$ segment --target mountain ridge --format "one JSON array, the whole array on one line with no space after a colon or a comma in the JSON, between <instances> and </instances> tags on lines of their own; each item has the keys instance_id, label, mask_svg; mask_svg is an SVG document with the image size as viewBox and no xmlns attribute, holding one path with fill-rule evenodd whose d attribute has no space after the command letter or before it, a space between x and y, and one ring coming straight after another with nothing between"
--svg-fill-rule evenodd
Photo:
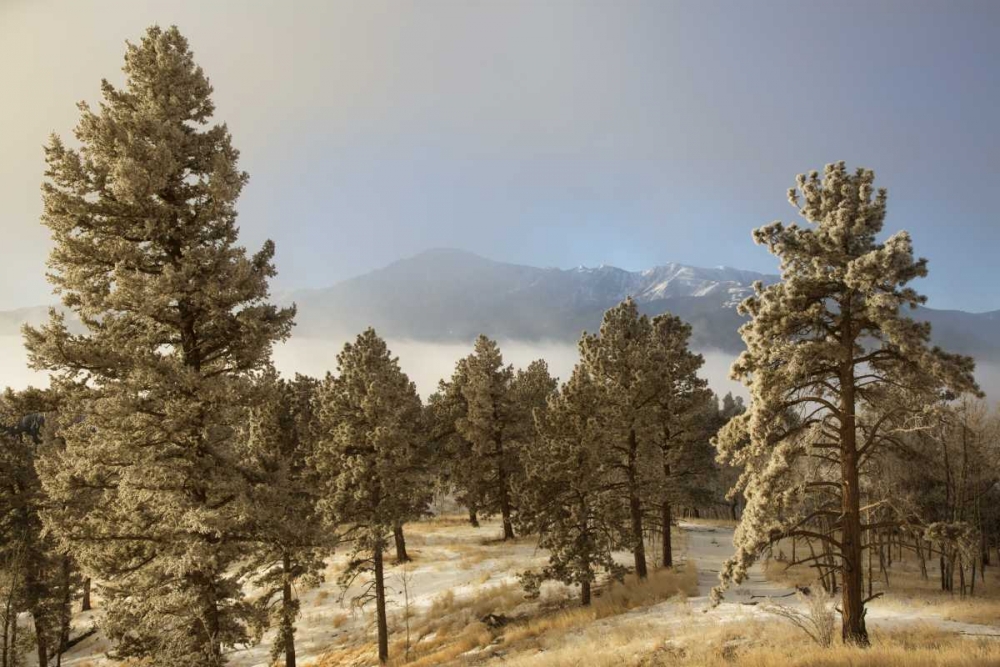
<instances>
[{"instance_id":1,"label":"mountain ridge","mask_svg":"<svg viewBox=\"0 0 1000 667\"><path fill-rule=\"evenodd\" d=\"M275 296L276 302L298 304L297 326L292 334L299 337L347 339L370 325L389 338L434 342L468 342L481 332L498 339L575 342L583 331L596 331L604 311L628 296L634 297L641 311L651 316L669 311L691 323L693 347L738 353L744 347L737 331L744 318L736 312L736 305L752 292L755 280L768 284L780 280L777 275L722 266L710 268L671 262L634 272L610 265L564 269L503 262L454 248L434 248L326 287L291 290ZM931 323L935 342L949 350L991 360L1000 360L1000 311L973 313L957 310L938 310L920 307L913 316ZM0 312L0 334L17 333L21 324L45 321L47 306Z\"/></svg>"}]
</instances>

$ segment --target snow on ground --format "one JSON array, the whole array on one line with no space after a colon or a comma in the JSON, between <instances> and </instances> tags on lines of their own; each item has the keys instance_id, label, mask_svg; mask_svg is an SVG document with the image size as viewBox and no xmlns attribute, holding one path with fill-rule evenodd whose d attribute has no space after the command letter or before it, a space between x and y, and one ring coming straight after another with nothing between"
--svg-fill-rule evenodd
<instances>
[{"instance_id":1,"label":"snow on ground","mask_svg":"<svg viewBox=\"0 0 1000 667\"><path fill-rule=\"evenodd\" d=\"M684 558L697 566L699 580L699 596L687 599L692 611L702 613L706 622L713 623L776 618L763 609L769 600L790 607L802 606L794 595L795 591L767 579L760 564L754 566L743 583L728 590L722 603L713 609L709 595L712 588L719 583L718 576L724 562L733 552L733 527L682 522L681 527L688 534ZM995 627L950 621L925 609L904 609L897 606L882 606L877 599L868 605L866 620L869 628L895 628L911 623L929 624L946 631L973 634L1000 634L1000 627ZM671 603L667 602L642 610L645 615L662 616L665 623L670 624Z\"/></svg>"},{"instance_id":2,"label":"snow on ground","mask_svg":"<svg viewBox=\"0 0 1000 667\"><path fill-rule=\"evenodd\" d=\"M477 530L458 518L448 517L407 526L408 550L415 561L405 567L410 579L409 592L412 612L418 616L449 590L458 598L479 594L490 587L515 584L517 573L542 564L548 555L529 538L506 543L499 541L500 531L497 522L486 522ZM769 597L786 606L799 605L791 590L766 579L760 566L755 566L744 583L727 591L725 601L713 609L709 595L724 561L732 552L733 527L684 522L680 525L686 538L681 548L681 558L694 564L698 573L699 594L684 601L674 599L596 621L588 628L569 632L559 643L570 644L577 633L610 631L634 624L648 634L651 646L659 639L682 634L688 636L721 624L777 620L764 609ZM328 564L325 583L317 589L300 591L301 609L296 642L300 664L305 665L336 646L359 645L373 640L372 605L362 610L350 607L349 599L359 591L360 583L342 595L336 580L349 554L340 552ZM908 608L895 604L880 605L877 601L869 606L867 619L870 628L895 629L917 624L970 635L1000 635L1000 628L950 621L924 608ZM99 632L74 647L62 660L67 667L97 667L114 664L102 657L109 645ZM229 660L234 667L267 667L271 633L259 645L234 651ZM386 569L390 624L403 613L402 566L393 566ZM76 616L74 636L94 625L98 611ZM621 554L622 562L628 562L628 554Z\"/></svg>"}]
</instances>

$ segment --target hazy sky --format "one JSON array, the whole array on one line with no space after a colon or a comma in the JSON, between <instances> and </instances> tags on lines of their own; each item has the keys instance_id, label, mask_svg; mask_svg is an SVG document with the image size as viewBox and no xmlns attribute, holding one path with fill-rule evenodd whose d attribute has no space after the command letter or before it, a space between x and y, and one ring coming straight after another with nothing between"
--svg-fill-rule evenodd
<instances>
[{"instance_id":1,"label":"hazy sky","mask_svg":"<svg viewBox=\"0 0 1000 667\"><path fill-rule=\"evenodd\" d=\"M784 196L796 173L839 159L873 168L890 193L889 229L909 228L920 253L931 258L931 278L921 284L934 306L981 310L1000 309L1000 220L992 197L1000 191L1000 2L719 2L533 1L180 2L0 0L0 167L1 309L52 301L43 276L48 236L39 223L42 145L51 130L68 137L77 119L75 101L97 101L101 77L120 83L124 39L137 40L148 23L178 24L215 86L219 118L228 122L252 179L240 204L243 238L253 247L269 236L278 243L279 289L326 285L433 246L456 246L500 260L555 266L608 263L635 269L669 261L774 271L775 261L749 241L752 227L794 214Z\"/></svg>"}]
</instances>

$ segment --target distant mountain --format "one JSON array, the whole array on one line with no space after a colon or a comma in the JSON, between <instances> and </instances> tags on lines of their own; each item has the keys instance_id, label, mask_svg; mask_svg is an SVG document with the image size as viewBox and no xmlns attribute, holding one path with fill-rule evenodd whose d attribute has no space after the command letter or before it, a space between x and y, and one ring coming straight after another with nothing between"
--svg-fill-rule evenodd
<instances>
[{"instance_id":1,"label":"distant mountain","mask_svg":"<svg viewBox=\"0 0 1000 667\"><path fill-rule=\"evenodd\" d=\"M697 343L731 350L740 343L735 331L740 321L734 306L751 291L754 280L775 281L777 277L729 268L706 269L670 264L636 273L609 266L570 269L540 268L492 261L462 250L436 249L394 263L382 269L340 283L326 289L297 291L288 296L300 306L295 334L305 336L349 335L371 325L388 337L435 341L469 341L480 333L509 339L575 341L583 330L595 331L605 310L630 295L649 313L674 312L695 324Z\"/></svg>"},{"instance_id":2,"label":"distant mountain","mask_svg":"<svg viewBox=\"0 0 1000 667\"><path fill-rule=\"evenodd\" d=\"M583 330L596 331L605 310L631 295L648 315L670 311L692 324L694 347L736 352L743 348L737 330L743 319L736 313L736 305L751 292L753 282L774 283L778 276L727 268L698 268L672 263L636 272L609 266L570 269L542 268L493 261L468 252L451 249L435 249L393 263L381 269L325 288L293 291L280 296L280 301L298 303L296 337L345 339L371 325L388 338L435 342L468 342L481 332L500 339L576 341ZM1000 360L1000 311L981 314L920 308L915 317L932 323L935 341L950 351L971 354L981 360ZM0 312L0 333L16 333L21 322L43 320L45 308Z\"/></svg>"}]
</instances>

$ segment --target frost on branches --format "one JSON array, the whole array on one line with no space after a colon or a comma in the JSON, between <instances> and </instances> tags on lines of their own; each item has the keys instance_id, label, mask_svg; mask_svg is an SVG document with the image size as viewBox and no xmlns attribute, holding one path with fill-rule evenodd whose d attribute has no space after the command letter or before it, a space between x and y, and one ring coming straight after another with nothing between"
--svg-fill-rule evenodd
<instances>
[{"instance_id":1,"label":"frost on branches","mask_svg":"<svg viewBox=\"0 0 1000 667\"><path fill-rule=\"evenodd\" d=\"M766 288L758 284L753 295L742 303L739 311L751 318L740 330L747 348L732 367L732 376L750 388L750 409L729 422L717 436L721 459L746 468L736 487L745 494L747 506L735 537L736 553L721 573L722 585L713 593L717 600L729 582L740 582L755 559L780 538L806 539L824 554L820 566L841 579L843 636L846 642L866 644L862 552L881 523L870 523L861 511L870 463L896 442L938 400L963 392L977 392L971 358L949 354L929 344L930 327L900 312L925 302L907 283L927 274L927 261L913 257L910 235L903 230L879 242L886 214L886 190L874 190L874 172L862 168L850 174L843 163L828 165L822 174L800 175L788 195L807 225L772 223L754 231L753 238L781 259L782 281Z\"/></svg>"},{"instance_id":2,"label":"frost on branches","mask_svg":"<svg viewBox=\"0 0 1000 667\"><path fill-rule=\"evenodd\" d=\"M274 248L270 241L253 257L237 244L236 201L247 179L225 125L208 125L214 110L210 84L178 30L154 27L126 50L124 89L102 82L103 101L96 112L83 103L76 135L80 150L71 149L54 135L46 149L43 222L51 231L50 280L86 329L74 335L55 311L45 327L24 329L32 366L53 372L53 386L66 393L62 413L80 417L60 430L66 444L59 465L49 467L41 482L53 502L44 518L99 585L106 609L104 628L119 656L145 656L157 665L222 665L224 648L246 641L246 606L233 568L250 505L235 434L250 375L268 366L272 345L288 336L294 312L267 303Z\"/></svg>"}]
</instances>

